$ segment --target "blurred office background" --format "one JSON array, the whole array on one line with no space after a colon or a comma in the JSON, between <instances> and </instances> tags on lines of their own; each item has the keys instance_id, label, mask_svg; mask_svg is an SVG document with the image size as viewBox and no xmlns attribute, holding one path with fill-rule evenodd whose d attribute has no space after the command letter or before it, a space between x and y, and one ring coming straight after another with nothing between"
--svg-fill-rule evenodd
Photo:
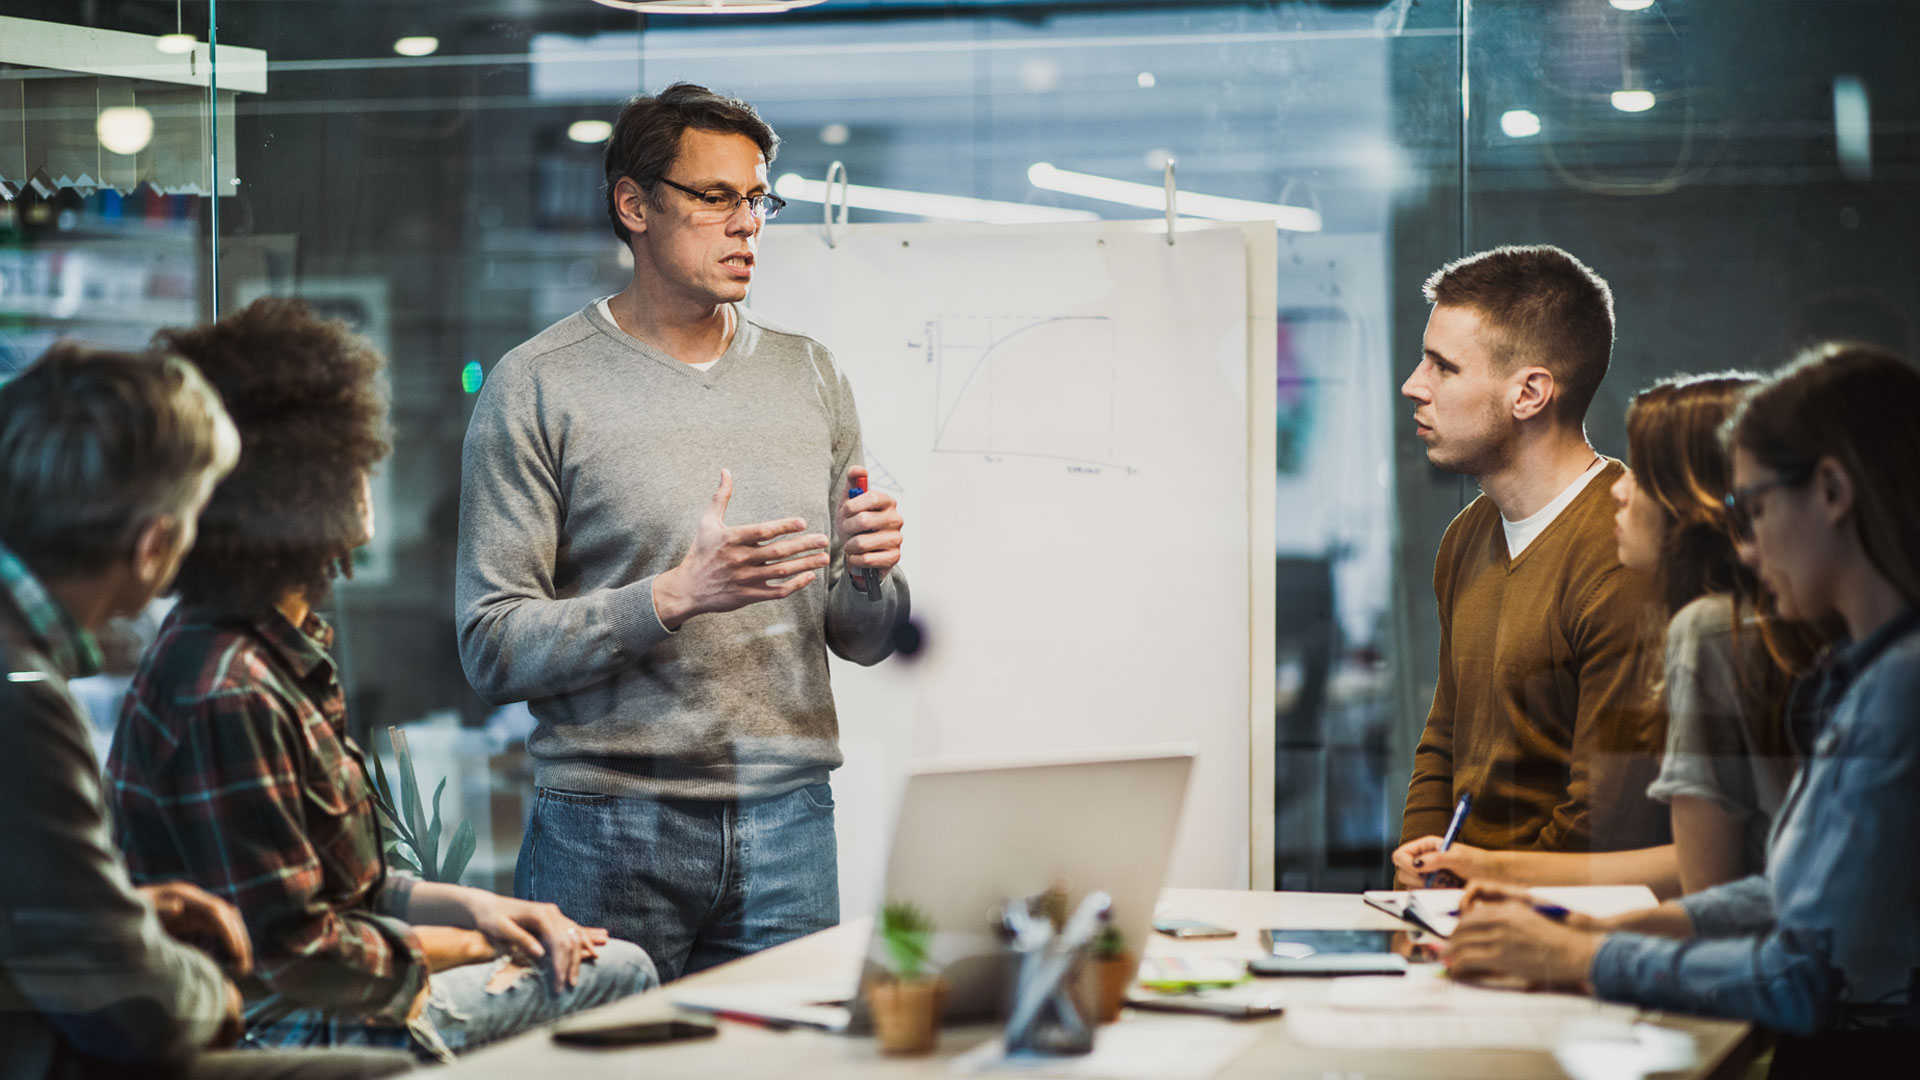
<instances>
[{"instance_id":1,"label":"blurred office background","mask_svg":"<svg viewBox=\"0 0 1920 1080\"><path fill-rule=\"evenodd\" d=\"M601 203L600 141L622 97L687 78L751 99L786 140L772 173L819 180L839 160L856 184L1150 218L1157 212L1037 187L1034 164L1156 185L1171 158L1183 190L1317 209L1320 230L1280 232L1276 487L1277 608L1274 881L1281 888L1350 889L1382 882L1437 664L1431 556L1448 521L1475 493L1470 482L1429 469L1396 389L1419 355L1422 278L1451 257L1505 242L1553 242L1574 251L1613 283L1621 319L1614 366L1588 421L1600 449L1624 456L1622 409L1632 391L1672 371L1773 366L1805 340L1848 335L1913 353L1920 306L1920 80L1905 47L1920 39L1920 6L1901 0L975 0L831 0L779 14L661 15L578 0L0 0L0 378L62 335L136 346L160 326L208 318L264 293L299 294L352 321L391 355L396 452L379 483L380 538L334 603L357 735L406 724L423 774L451 773L449 812L474 820L483 838L468 881L506 884L529 786L522 709L491 710L468 690L455 653L451 587L460 446L473 394L501 353L628 278ZM854 221L915 221L916 216L853 208ZM817 219L820 206L796 200L783 220Z\"/></svg>"}]
</instances>

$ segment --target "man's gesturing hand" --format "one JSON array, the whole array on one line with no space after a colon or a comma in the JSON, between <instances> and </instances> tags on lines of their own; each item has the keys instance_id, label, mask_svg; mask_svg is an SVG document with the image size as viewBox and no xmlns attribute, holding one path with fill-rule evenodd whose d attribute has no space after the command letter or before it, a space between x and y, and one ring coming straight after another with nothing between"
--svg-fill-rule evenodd
<instances>
[{"instance_id":1,"label":"man's gesturing hand","mask_svg":"<svg viewBox=\"0 0 1920 1080\"><path fill-rule=\"evenodd\" d=\"M830 561L828 537L818 534L793 535L807 528L804 520L797 518L733 527L726 526L724 518L732 492L732 474L723 468L719 487L700 519L691 549L679 565L655 578L653 593L656 612L664 626L673 631L693 615L735 610L753 603L787 598L812 583Z\"/></svg>"},{"instance_id":2,"label":"man's gesturing hand","mask_svg":"<svg viewBox=\"0 0 1920 1080\"><path fill-rule=\"evenodd\" d=\"M864 467L854 467L849 472L847 488L864 490L861 496L843 501L840 507L837 526L843 541L843 551L848 567L860 570L863 575L876 584L885 580L888 571L900 561L904 523L895 498L887 492L867 490L868 472Z\"/></svg>"}]
</instances>

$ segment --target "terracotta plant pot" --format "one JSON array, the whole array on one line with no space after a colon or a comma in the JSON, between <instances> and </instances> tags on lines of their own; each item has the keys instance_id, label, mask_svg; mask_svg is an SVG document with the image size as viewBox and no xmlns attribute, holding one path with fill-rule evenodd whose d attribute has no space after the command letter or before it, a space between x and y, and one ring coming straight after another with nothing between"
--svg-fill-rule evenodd
<instances>
[{"instance_id":1,"label":"terracotta plant pot","mask_svg":"<svg viewBox=\"0 0 1920 1080\"><path fill-rule=\"evenodd\" d=\"M1110 958L1095 958L1087 964L1090 984L1088 998L1092 1003L1094 1020L1101 1024L1110 1023L1117 1019L1133 980L1137 963L1131 953L1123 952Z\"/></svg>"},{"instance_id":2,"label":"terracotta plant pot","mask_svg":"<svg viewBox=\"0 0 1920 1080\"><path fill-rule=\"evenodd\" d=\"M948 989L948 982L943 976L905 981L897 980L876 981L869 987L869 998L878 1042L883 1052L896 1055L916 1055L930 1053L934 1048L938 1032L940 1010Z\"/></svg>"}]
</instances>

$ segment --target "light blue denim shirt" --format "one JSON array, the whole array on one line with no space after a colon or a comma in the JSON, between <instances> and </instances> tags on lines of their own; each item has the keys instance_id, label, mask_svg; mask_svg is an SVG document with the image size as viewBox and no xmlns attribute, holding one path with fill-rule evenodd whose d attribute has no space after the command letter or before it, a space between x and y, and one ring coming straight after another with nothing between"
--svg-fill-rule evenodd
<instances>
[{"instance_id":1,"label":"light blue denim shirt","mask_svg":"<svg viewBox=\"0 0 1920 1080\"><path fill-rule=\"evenodd\" d=\"M1910 610L1858 644L1838 649L1820 678L1820 697L1833 708L1773 830L1767 872L1696 893L1680 901L1693 923L1695 938L1678 940L1627 933L1609 935L1596 954L1589 976L1599 997L1661 1009L1750 1020L1798 1036L1859 1026L1920 1027L1920 1004L1913 991L1920 974L1920 611Z\"/></svg>"}]
</instances>

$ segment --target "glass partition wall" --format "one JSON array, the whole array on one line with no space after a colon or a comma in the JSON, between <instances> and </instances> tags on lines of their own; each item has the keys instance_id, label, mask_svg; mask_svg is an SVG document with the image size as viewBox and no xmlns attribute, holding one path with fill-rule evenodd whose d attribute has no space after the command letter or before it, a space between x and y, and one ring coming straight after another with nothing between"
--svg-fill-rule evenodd
<instances>
[{"instance_id":1,"label":"glass partition wall","mask_svg":"<svg viewBox=\"0 0 1920 1080\"><path fill-rule=\"evenodd\" d=\"M460 448L472 399L499 356L546 325L625 284L629 268L605 221L600 156L606 125L625 96L687 78L752 100L785 139L772 173L795 198L786 220L822 214L800 196L839 161L855 185L1146 218L1159 212L1056 190L1036 165L1155 186L1173 160L1182 190L1314 209L1320 229L1279 232L1277 315L1273 883L1280 888L1350 889L1382 883L1437 665L1432 556L1445 525L1475 493L1471 482L1429 468L1397 388L1416 359L1426 312L1419 282L1447 259L1502 242L1552 242L1571 249L1611 281L1619 304L1619 345L1588 427L1600 450L1623 456L1621 408L1635 388L1672 371L1772 365L1796 340L1843 334L1914 348L1913 194L1916 85L1890 43L1912 39L1916 14L1901 3L1678 0L946 3L838 0L777 16L652 17L580 0L482 0L457 5L361 0L298 3L0 0L0 369L17 368L62 334L125 346L271 293L297 295L355 324L390 356L395 453L377 481L378 538L332 603L356 736L384 751L388 726L404 725L422 777L450 776L444 813L474 823L482 841L466 880L507 888L531 786L524 706L488 707L469 690L456 656L452 588ZM922 216L853 206L852 221L921 221ZM111 729L114 687L99 689L102 741Z\"/></svg>"}]
</instances>

